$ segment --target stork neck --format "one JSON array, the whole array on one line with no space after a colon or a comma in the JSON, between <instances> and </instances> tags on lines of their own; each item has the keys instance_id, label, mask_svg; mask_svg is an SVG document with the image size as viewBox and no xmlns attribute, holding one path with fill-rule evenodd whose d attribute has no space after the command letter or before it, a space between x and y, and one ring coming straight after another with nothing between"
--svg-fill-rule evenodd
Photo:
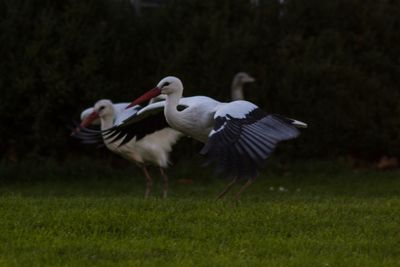
<instances>
[{"instance_id":1,"label":"stork neck","mask_svg":"<svg viewBox=\"0 0 400 267\"><path fill-rule=\"evenodd\" d=\"M239 83L234 83L233 85L232 83L231 96L232 100L242 100L244 99L243 90L243 84Z\"/></svg>"},{"instance_id":2,"label":"stork neck","mask_svg":"<svg viewBox=\"0 0 400 267\"><path fill-rule=\"evenodd\" d=\"M164 113L167 120L169 122L175 118L179 117L179 113L180 113L177 109L178 104L179 106L179 101L182 96L181 92L180 94L176 93L177 94L173 94L167 95L165 108Z\"/></svg>"},{"instance_id":3,"label":"stork neck","mask_svg":"<svg viewBox=\"0 0 400 267\"><path fill-rule=\"evenodd\" d=\"M101 129L104 130L105 130L112 127L114 123L114 117L110 115L105 115L107 116L103 116L100 118L101 122Z\"/></svg>"},{"instance_id":4,"label":"stork neck","mask_svg":"<svg viewBox=\"0 0 400 267\"><path fill-rule=\"evenodd\" d=\"M100 117L101 125L101 129L104 130L108 129L114 126L114 121L116 117L116 112L114 107L112 106L111 105L111 110L108 111Z\"/></svg>"}]
</instances>

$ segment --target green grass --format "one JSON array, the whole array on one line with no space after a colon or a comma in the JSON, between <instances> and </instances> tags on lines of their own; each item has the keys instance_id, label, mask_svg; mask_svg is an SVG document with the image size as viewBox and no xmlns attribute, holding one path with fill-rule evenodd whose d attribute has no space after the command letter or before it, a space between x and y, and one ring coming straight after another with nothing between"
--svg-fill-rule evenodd
<instances>
[{"instance_id":1,"label":"green grass","mask_svg":"<svg viewBox=\"0 0 400 267\"><path fill-rule=\"evenodd\" d=\"M217 178L193 164L180 163L170 171L171 183L170 197L166 200L161 199L161 183L158 173L154 172L156 183L152 199L143 200L144 181L138 169L130 167L117 170L109 165L101 165L88 161L60 166L55 163L11 165L0 165L0 266L322 266L400 266L400 172L353 171L340 164L307 162L284 167L274 164L244 193L240 202L232 202L232 194L222 201L215 202L214 197L228 182ZM189 185L180 184L175 181L190 178L195 181ZM281 186L288 190L283 192L276 189Z\"/></svg>"}]
</instances>

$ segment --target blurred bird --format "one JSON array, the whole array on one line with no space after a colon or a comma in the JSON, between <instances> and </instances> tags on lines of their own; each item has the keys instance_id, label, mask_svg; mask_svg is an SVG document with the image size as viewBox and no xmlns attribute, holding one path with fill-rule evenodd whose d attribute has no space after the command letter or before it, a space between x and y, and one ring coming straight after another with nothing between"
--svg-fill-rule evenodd
<instances>
[{"instance_id":1,"label":"blurred bird","mask_svg":"<svg viewBox=\"0 0 400 267\"><path fill-rule=\"evenodd\" d=\"M245 72L238 72L234 77L232 81L231 90L231 98L233 101L236 100L242 100L244 99L243 88L244 84L247 83L251 83L255 81L255 79Z\"/></svg>"},{"instance_id":2,"label":"blurred bird","mask_svg":"<svg viewBox=\"0 0 400 267\"><path fill-rule=\"evenodd\" d=\"M100 124L103 131L118 125L124 120L131 116L141 111L141 106L136 106L130 110L125 110L129 103L114 104L109 100L99 100L93 107L85 110L81 113L81 117L82 121L79 128L75 133L74 136L82 140L83 143L95 143L104 141L105 146L110 150L128 160L134 162L142 169L146 179L146 187L145 198L147 198L152 190L153 180L146 167L148 163L158 166L161 174L164 180L163 197L166 198L168 193L168 177L163 170L168 166L169 160L169 153L172 149L172 147L183 135L179 132L169 127L164 126L166 125L164 116L154 116L147 120L143 120L137 124L136 135L128 141L121 140L114 142L104 139L101 132L88 129L87 127L93 124Z\"/></svg>"},{"instance_id":3,"label":"blurred bird","mask_svg":"<svg viewBox=\"0 0 400 267\"><path fill-rule=\"evenodd\" d=\"M241 100L228 103L222 103L205 96L198 96L182 98L183 90L183 84L178 78L170 76L161 80L158 85L131 103L127 108L133 107L161 94L166 95L166 101L150 104L120 124L104 132L106 139L130 135L131 139L139 133L137 125L140 121L159 114L165 115L166 120L171 127L205 144L200 153L208 158L208 162L216 162L219 170L231 176L233 181L218 195L218 199L224 196L240 177L247 177L249 181L236 193L236 200L240 197L241 193L253 182L264 162L271 154L279 142L295 138L300 134L298 128L306 128L307 124L296 120L287 118L274 114L269 114L249 102Z\"/></svg>"}]
</instances>

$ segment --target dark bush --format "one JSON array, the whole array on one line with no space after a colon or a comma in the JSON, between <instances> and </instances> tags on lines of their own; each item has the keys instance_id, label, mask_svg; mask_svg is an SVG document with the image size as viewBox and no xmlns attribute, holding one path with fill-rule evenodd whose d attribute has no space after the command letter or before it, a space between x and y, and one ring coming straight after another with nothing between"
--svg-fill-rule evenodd
<instances>
[{"instance_id":1,"label":"dark bush","mask_svg":"<svg viewBox=\"0 0 400 267\"><path fill-rule=\"evenodd\" d=\"M246 70L257 78L257 82L246 91L246 97L271 112L280 113L306 121L311 125L299 140L292 144L293 154L299 157L332 157L349 153L368 158L385 154L400 155L399 125L400 43L400 3L396 1L341 0L337 1L288 0L281 4L276 0L263 0L255 7L248 1L178 0L165 2L162 8L143 10L142 16L136 18L128 1L95 0L73 1L41 1L1 0L0 5L0 119L3 125L0 134L0 157L22 157L28 154L64 158L78 149L70 139L66 125L78 117L81 110L101 98L109 98L116 102L130 100L155 84L165 75L174 75L182 78L185 85L185 95L202 94L228 101L231 78L237 71Z\"/></svg>"}]
</instances>

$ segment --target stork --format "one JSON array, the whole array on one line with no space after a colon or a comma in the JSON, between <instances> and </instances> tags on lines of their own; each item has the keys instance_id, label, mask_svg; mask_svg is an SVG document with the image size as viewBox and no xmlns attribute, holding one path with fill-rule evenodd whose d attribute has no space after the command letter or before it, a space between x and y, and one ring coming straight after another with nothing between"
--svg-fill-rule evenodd
<instances>
[{"instance_id":1,"label":"stork","mask_svg":"<svg viewBox=\"0 0 400 267\"><path fill-rule=\"evenodd\" d=\"M169 127L166 123L163 115L153 116L148 120L142 120L138 127L136 136L127 142L122 141L114 142L104 139L100 132L87 129L88 126L94 123L100 123L103 131L121 123L124 120L140 111L141 106L137 106L132 109L125 110L129 103L114 104L109 100L99 100L93 107L83 111L81 115L82 122L80 125L80 130L75 133L76 137L82 139L84 143L94 143L99 140L104 141L106 147L113 152L130 161L137 163L141 168L146 178L146 185L145 198L147 198L152 190L153 180L145 165L149 163L158 166L164 181L163 192L163 197L166 198L168 193L168 177L163 170L168 166L169 160L169 153L174 145L183 134Z\"/></svg>"},{"instance_id":2,"label":"stork","mask_svg":"<svg viewBox=\"0 0 400 267\"><path fill-rule=\"evenodd\" d=\"M222 103L206 96L199 96L182 98L183 86L181 80L176 77L168 76L161 80L155 87L132 102L127 108L137 105L161 94L166 95L166 101L150 104L126 120L121 124L106 131L106 138L112 138L117 139L131 134L129 138L135 137L135 124L155 114L164 113L166 120L171 127L205 144L200 153L206 157L208 162L216 162L219 170L229 175L232 179L228 186L218 195L218 199L223 197L240 178L247 177L247 181L236 194L236 200L246 188L251 185L258 174L264 162L271 154L279 142L296 138L300 133L297 128L306 128L307 124L275 114L269 114L250 102L241 100L226 103Z\"/></svg>"},{"instance_id":3,"label":"stork","mask_svg":"<svg viewBox=\"0 0 400 267\"><path fill-rule=\"evenodd\" d=\"M245 72L238 72L234 77L232 81L231 88L231 99L234 100L242 100L244 99L243 88L244 84L247 83L251 83L255 81L255 79Z\"/></svg>"}]
</instances>

